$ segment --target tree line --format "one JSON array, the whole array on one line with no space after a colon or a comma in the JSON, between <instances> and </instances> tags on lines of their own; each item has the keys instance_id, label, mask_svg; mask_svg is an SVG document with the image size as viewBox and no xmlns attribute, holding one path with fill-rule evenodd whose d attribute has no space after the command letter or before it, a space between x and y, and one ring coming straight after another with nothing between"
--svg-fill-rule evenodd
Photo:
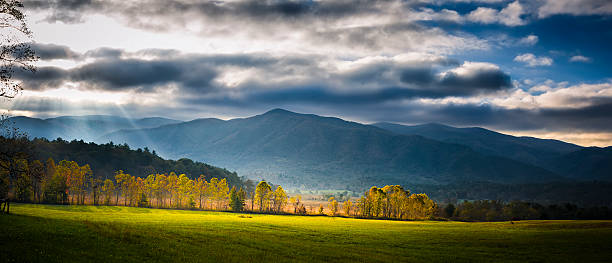
<instances>
[{"instance_id":1,"label":"tree line","mask_svg":"<svg viewBox=\"0 0 612 263\"><path fill-rule=\"evenodd\" d=\"M7 170L0 171L2 181L1 196L11 195L16 201L41 203L82 205L86 204L97 205L115 205L164 208L177 208L226 209L231 192L226 178L219 179L214 177L207 181L205 176L201 175L196 179L191 179L184 174L177 175L174 171L167 174L152 174L144 178L131 175L121 170L117 171L112 179L95 176L88 164L80 165L74 161L63 160L56 164L51 157L44 164L38 160L30 162L22 159L18 161L19 171L12 186L8 182ZM240 188L240 192L245 192Z\"/></svg>"},{"instance_id":2,"label":"tree line","mask_svg":"<svg viewBox=\"0 0 612 263\"><path fill-rule=\"evenodd\" d=\"M245 211L264 213L284 214L291 213L301 215L313 214L365 218L376 218L406 220L417 220L443 218L466 221L494 221L540 219L612 219L612 211L605 206L584 208L571 204L545 206L537 203L516 201L510 202L490 200L464 201L458 204L451 203L440 206L423 193L413 193L399 185L388 185L381 188L374 186L357 199L348 199L340 204L335 197L330 197L326 205L320 204L317 210L308 212L300 195L289 196L282 186L275 186L265 181L261 181L254 187L231 186L226 179L213 177L208 181L203 174L193 180L183 173L151 174L144 178L127 174L122 170L116 171L114 177L105 179L95 175L88 164L80 165L74 161L63 160L57 163L51 157L44 162L37 160L29 162L23 158L18 160L11 166L18 172L13 184L9 184L8 169L0 169L0 196L9 196L20 202L83 205L109 205L162 208Z\"/></svg>"},{"instance_id":3,"label":"tree line","mask_svg":"<svg viewBox=\"0 0 612 263\"><path fill-rule=\"evenodd\" d=\"M605 206L600 206L580 207L572 203L543 205L538 203L519 201L506 202L494 200L477 200L475 201L464 201L457 204L450 203L440 208L437 213L440 217L464 221L496 221L519 220L545 220L554 219L558 220L575 219L612 219L612 210Z\"/></svg>"},{"instance_id":4,"label":"tree line","mask_svg":"<svg viewBox=\"0 0 612 263\"><path fill-rule=\"evenodd\" d=\"M30 140L26 135L10 125L7 118L3 116L0 119L0 208L4 211L10 211L10 200L52 203L71 203L75 204L87 202L93 204L101 203L102 186L107 178L117 185L115 172L124 168L135 173L134 182L138 183L138 178L145 178L151 174L161 174L168 171L175 171L177 175L183 174L190 178L196 178L202 174L209 183L214 178L218 181L224 180L229 186L246 187L254 188L254 182L240 177L234 172L184 158L177 160L164 160L148 148L133 150L126 145L116 145L111 142L101 145L74 140L70 142L65 141L59 138L53 141L37 138ZM40 160L52 160L57 159L71 160L52 165L48 163L43 164ZM84 189L88 189L89 196L85 197ZM82 175L77 175L77 170L82 170ZM127 198L128 194L122 194L122 198ZM88 164L79 167L78 163ZM131 191L129 197L135 198ZM83 189L74 189L78 185ZM41 173L45 173L44 181ZM57 169L59 174L54 176ZM73 180L80 180L79 184ZM119 191L125 190L119 187ZM97 172L93 175L92 170Z\"/></svg>"},{"instance_id":5,"label":"tree line","mask_svg":"<svg viewBox=\"0 0 612 263\"><path fill-rule=\"evenodd\" d=\"M113 205L143 207L245 211L282 214L291 212L303 215L308 213L300 195L289 197L281 185L275 186L265 181L260 181L255 188L236 186L230 186L225 178L220 179L213 177L208 181L203 174L193 180L184 174L177 174L173 172L166 174L151 174L144 178L128 174L122 170L116 171L114 177L104 179L95 175L88 164L80 165L74 161L63 160L57 163L50 157L44 164L38 160L29 162L24 159L17 160L18 172L12 185L9 181L8 170L0 171L2 182L0 192L3 196L9 196L20 202L83 205ZM343 212L345 216L372 218L421 219L431 218L436 208L436 204L424 194L413 194L397 185L380 188L373 187L354 203L349 199L340 205L332 196L327 207L327 214L334 216L339 215ZM321 205L317 214L324 214L325 209Z\"/></svg>"}]
</instances>

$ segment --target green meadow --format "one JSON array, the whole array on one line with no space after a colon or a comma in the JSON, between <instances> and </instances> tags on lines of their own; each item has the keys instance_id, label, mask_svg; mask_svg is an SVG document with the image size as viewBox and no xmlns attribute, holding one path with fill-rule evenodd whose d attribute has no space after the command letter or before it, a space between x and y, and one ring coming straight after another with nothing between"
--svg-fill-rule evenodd
<instances>
[{"instance_id":1,"label":"green meadow","mask_svg":"<svg viewBox=\"0 0 612 263\"><path fill-rule=\"evenodd\" d=\"M601 262L612 260L612 221L530 221L479 223L429 221L401 221L373 220L320 216L269 215L137 208L130 207L74 206L12 204L10 215L0 215L0 260L6 262L125 262L161 261L166 262L501 262Z\"/></svg>"}]
</instances>

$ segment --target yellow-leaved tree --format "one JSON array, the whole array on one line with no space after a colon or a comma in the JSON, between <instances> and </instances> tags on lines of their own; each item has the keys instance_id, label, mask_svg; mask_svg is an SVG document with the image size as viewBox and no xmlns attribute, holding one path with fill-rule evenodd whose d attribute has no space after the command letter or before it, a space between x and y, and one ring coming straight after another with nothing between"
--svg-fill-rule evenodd
<instances>
[{"instance_id":1,"label":"yellow-leaved tree","mask_svg":"<svg viewBox=\"0 0 612 263\"><path fill-rule=\"evenodd\" d=\"M263 181L259 182L257 186L256 186L254 199L259 208L260 213L261 212L269 210L270 201L270 197L272 193L271 187L266 181Z\"/></svg>"},{"instance_id":2,"label":"yellow-leaved tree","mask_svg":"<svg viewBox=\"0 0 612 263\"><path fill-rule=\"evenodd\" d=\"M287 195L283 188L279 185L274 192L273 197L273 208L276 213L282 213L286 204L287 204Z\"/></svg>"}]
</instances>

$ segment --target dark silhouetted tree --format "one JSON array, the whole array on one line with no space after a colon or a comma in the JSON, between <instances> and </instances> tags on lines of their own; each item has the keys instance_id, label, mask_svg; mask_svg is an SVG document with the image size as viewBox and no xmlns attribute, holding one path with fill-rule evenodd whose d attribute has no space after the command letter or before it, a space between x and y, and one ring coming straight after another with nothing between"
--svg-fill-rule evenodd
<instances>
[{"instance_id":1,"label":"dark silhouetted tree","mask_svg":"<svg viewBox=\"0 0 612 263\"><path fill-rule=\"evenodd\" d=\"M29 44L32 34L25 21L25 16L22 10L23 6L22 1L8 0L0 0L0 28L1 32L0 37L0 97L13 98L23 89L21 82L13 79L13 75L16 70L35 72L36 70L34 63L38 58L32 49Z\"/></svg>"}]
</instances>

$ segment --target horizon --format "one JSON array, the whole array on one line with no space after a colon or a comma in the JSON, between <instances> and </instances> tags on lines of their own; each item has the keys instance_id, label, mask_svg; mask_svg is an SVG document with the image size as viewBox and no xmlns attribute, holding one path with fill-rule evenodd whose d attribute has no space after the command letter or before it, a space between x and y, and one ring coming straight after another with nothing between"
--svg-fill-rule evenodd
<instances>
[{"instance_id":1,"label":"horizon","mask_svg":"<svg viewBox=\"0 0 612 263\"><path fill-rule=\"evenodd\" d=\"M539 137L528 135L518 135L507 132L500 131L484 127L476 126L457 126L443 123L435 122L418 123L412 124L392 122L374 122L368 123L346 119L335 116L327 115L320 115L309 113L292 111L281 108L274 108L264 112L248 116L223 118L209 117L200 117L192 119L183 120L170 118L161 116L147 116L135 118L130 118L129 116L109 115L64 115L42 118L36 118L38 119L45 120L64 117L115 117L136 120L156 118L159 118L177 121L182 122L180 123L190 122L202 119L209 119L211 118L226 121L237 119L249 118L280 110L286 112L303 115L313 115L326 118L338 118L344 121L354 122L363 125L368 125L376 127L374 124L385 123L409 126L439 125L455 128L465 129L466 128L483 128L498 133L517 137L534 138L539 139L554 140L572 144L584 147L600 147L602 148L611 147L612 145L585 145L555 138ZM35 118L37 117L21 116L10 116L13 117L22 117Z\"/></svg>"}]
</instances>

